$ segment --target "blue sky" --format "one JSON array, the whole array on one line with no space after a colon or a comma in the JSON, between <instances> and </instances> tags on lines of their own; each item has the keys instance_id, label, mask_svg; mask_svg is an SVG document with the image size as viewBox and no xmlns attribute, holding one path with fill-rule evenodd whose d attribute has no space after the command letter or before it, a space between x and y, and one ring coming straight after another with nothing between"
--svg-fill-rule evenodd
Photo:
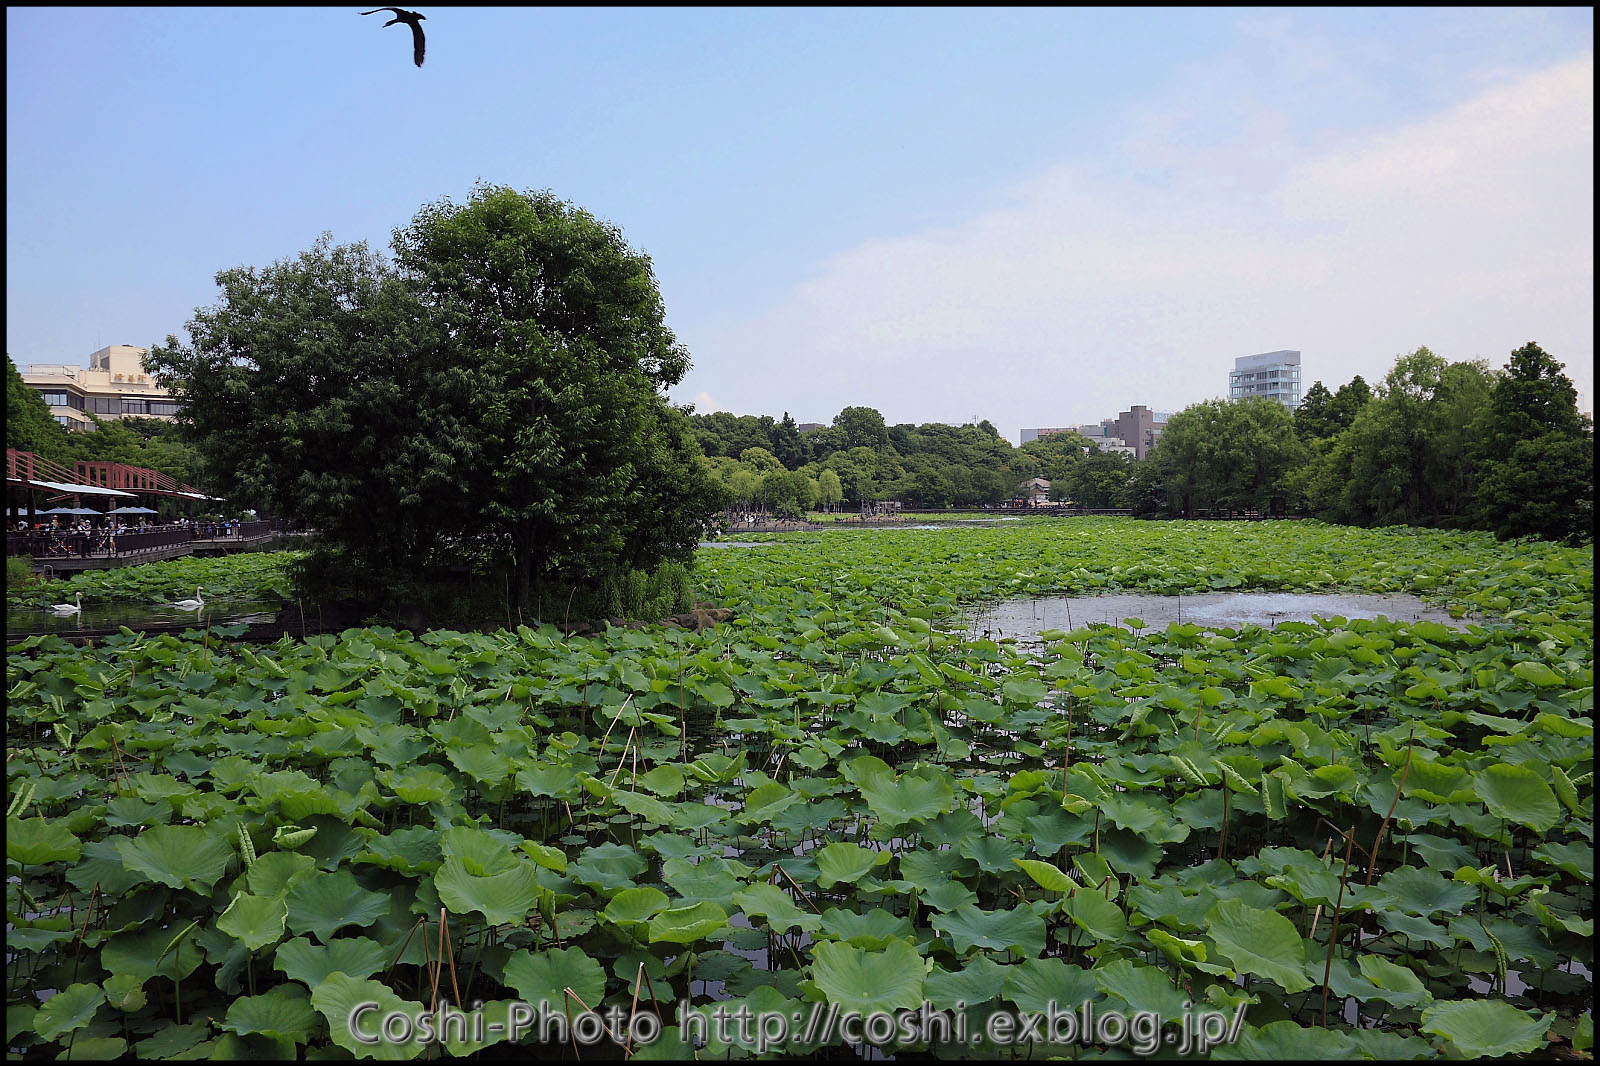
<instances>
[{"instance_id":1,"label":"blue sky","mask_svg":"<svg viewBox=\"0 0 1600 1066\"><path fill-rule=\"evenodd\" d=\"M1169 411L1222 393L1234 356L1299 348L1308 380L1380 379L1397 355L1425 344L1451 360L1483 356L1499 367L1513 347L1533 338L1566 363L1586 410L1593 406L1593 10L538 9L426 7L427 63L411 65L409 30L351 9L7 9L7 349L17 363L80 363L102 344L160 342L216 297L216 272L297 255L323 233L380 247L428 201L466 198L475 180L554 191L615 224L654 260L671 324L695 361L672 398L698 407L826 422L847 404L876 406L892 422L991 420L1014 442L1019 429L1099 420L1137 402Z\"/></svg>"}]
</instances>

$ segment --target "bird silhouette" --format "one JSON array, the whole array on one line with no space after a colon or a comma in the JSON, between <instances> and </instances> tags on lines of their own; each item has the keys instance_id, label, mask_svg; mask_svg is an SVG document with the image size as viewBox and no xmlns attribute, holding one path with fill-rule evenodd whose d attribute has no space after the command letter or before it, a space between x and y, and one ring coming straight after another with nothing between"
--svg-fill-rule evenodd
<instances>
[{"instance_id":1,"label":"bird silhouette","mask_svg":"<svg viewBox=\"0 0 1600 1066\"><path fill-rule=\"evenodd\" d=\"M382 11L390 11L395 13L395 17L383 25L387 27L403 22L410 26L413 36L415 65L419 67L423 66L425 51L425 37L419 22L427 17L419 13L395 7L382 7L368 11L363 11L361 15L368 15Z\"/></svg>"}]
</instances>

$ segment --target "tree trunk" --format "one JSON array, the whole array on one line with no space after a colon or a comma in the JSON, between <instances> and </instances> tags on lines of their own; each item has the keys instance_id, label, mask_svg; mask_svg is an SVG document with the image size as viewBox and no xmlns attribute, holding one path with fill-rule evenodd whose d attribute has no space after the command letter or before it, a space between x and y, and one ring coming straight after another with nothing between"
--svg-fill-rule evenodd
<instances>
[{"instance_id":1,"label":"tree trunk","mask_svg":"<svg viewBox=\"0 0 1600 1066\"><path fill-rule=\"evenodd\" d=\"M516 564L515 595L517 608L527 610L530 606L531 579L533 548L533 525L530 520L524 519L516 523L514 534L514 541Z\"/></svg>"}]
</instances>

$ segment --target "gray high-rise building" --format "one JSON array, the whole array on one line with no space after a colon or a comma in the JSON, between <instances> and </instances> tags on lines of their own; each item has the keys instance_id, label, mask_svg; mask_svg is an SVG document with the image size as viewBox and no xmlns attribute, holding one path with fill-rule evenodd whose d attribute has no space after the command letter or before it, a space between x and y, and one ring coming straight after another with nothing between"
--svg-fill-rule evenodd
<instances>
[{"instance_id":1,"label":"gray high-rise building","mask_svg":"<svg viewBox=\"0 0 1600 1066\"><path fill-rule=\"evenodd\" d=\"M1236 358L1234 370L1229 374L1229 396L1232 401L1254 396L1277 400L1293 410L1301 404L1301 352L1296 350L1281 350Z\"/></svg>"}]
</instances>

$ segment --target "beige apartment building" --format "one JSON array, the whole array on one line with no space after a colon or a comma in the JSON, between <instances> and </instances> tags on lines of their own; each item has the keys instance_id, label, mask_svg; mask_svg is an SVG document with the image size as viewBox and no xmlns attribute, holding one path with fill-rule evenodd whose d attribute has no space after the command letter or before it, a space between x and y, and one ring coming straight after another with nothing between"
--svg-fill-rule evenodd
<instances>
[{"instance_id":1,"label":"beige apartment building","mask_svg":"<svg viewBox=\"0 0 1600 1066\"><path fill-rule=\"evenodd\" d=\"M178 403L171 393L156 383L145 370L141 361L150 349L127 345L112 345L92 353L89 368L73 365L32 365L21 373L23 382L41 393L56 420L71 430L92 430L95 426L89 415L104 419L131 417L171 418L177 413Z\"/></svg>"}]
</instances>

